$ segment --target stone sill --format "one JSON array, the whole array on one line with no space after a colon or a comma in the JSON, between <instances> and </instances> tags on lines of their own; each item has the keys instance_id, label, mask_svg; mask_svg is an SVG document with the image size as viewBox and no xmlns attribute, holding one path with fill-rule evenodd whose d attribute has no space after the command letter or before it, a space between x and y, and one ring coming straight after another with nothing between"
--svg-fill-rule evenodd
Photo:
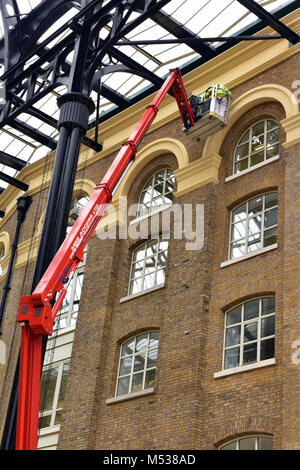
<instances>
[{"instance_id":1,"label":"stone sill","mask_svg":"<svg viewBox=\"0 0 300 470\"><path fill-rule=\"evenodd\" d=\"M238 178L255 170L265 166L266 165L280 159L280 157L281 156L277 155L254 166L242 171L242 172L235 174L225 178L225 183L229 182Z\"/></svg>"},{"instance_id":2,"label":"stone sill","mask_svg":"<svg viewBox=\"0 0 300 470\"><path fill-rule=\"evenodd\" d=\"M271 358L266 360L251 364L241 366L229 369L214 373L214 378L218 378L243 372L250 371L248 370L253 370L264 367L276 364L276 362L275 358Z\"/></svg>"},{"instance_id":3,"label":"stone sill","mask_svg":"<svg viewBox=\"0 0 300 470\"><path fill-rule=\"evenodd\" d=\"M255 251L256 252L249 253L239 258L234 259L223 262L220 265L221 268L243 261L247 259L252 258L261 254L278 248L278 244L276 243L271 245Z\"/></svg>"},{"instance_id":4,"label":"stone sill","mask_svg":"<svg viewBox=\"0 0 300 470\"><path fill-rule=\"evenodd\" d=\"M152 387L145 390L128 394L122 395L108 399L106 400L106 404L109 405L116 403L127 401L132 399L149 395L156 393L153 387Z\"/></svg>"},{"instance_id":5,"label":"stone sill","mask_svg":"<svg viewBox=\"0 0 300 470\"><path fill-rule=\"evenodd\" d=\"M60 429L60 425L54 425L56 426L52 426L45 428L40 429L38 434L39 436L39 437L52 434L58 433Z\"/></svg>"},{"instance_id":6,"label":"stone sill","mask_svg":"<svg viewBox=\"0 0 300 470\"><path fill-rule=\"evenodd\" d=\"M164 211L172 207L173 204L169 204L154 210L147 214L145 214L134 219L129 222L129 224L130 226L138 223L153 216L154 215Z\"/></svg>"},{"instance_id":7,"label":"stone sill","mask_svg":"<svg viewBox=\"0 0 300 470\"><path fill-rule=\"evenodd\" d=\"M145 295L163 288L165 285L166 284L161 284L151 288L150 288L136 294L129 295L120 299L120 303L124 303L125 302L139 297Z\"/></svg>"}]
</instances>

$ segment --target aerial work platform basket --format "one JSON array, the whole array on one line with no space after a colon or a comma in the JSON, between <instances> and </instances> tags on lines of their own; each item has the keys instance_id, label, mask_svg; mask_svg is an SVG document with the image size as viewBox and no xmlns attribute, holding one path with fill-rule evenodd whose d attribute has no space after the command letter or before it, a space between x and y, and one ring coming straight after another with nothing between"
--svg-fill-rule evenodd
<instances>
[{"instance_id":1,"label":"aerial work platform basket","mask_svg":"<svg viewBox=\"0 0 300 470\"><path fill-rule=\"evenodd\" d=\"M207 137L223 129L227 125L228 121L229 108L230 104L231 93L225 85L217 84L212 84L209 88L199 95L189 95L189 99L194 115L195 121L194 125L188 129L184 129L187 134L191 135L193 139L198 140L201 138Z\"/></svg>"}]
</instances>

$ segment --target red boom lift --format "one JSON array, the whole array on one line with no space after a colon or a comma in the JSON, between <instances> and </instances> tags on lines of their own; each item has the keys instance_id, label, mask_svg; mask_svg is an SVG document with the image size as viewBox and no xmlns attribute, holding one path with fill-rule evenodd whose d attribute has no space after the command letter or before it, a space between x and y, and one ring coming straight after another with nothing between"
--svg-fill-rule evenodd
<instances>
[{"instance_id":1,"label":"red boom lift","mask_svg":"<svg viewBox=\"0 0 300 470\"><path fill-rule=\"evenodd\" d=\"M47 335L51 336L53 331L53 323L67 291L65 284L69 275L76 270L78 264L82 261L84 248L92 235L107 206L111 201L113 192L135 157L139 143L158 112L158 108L167 93L171 90L176 99L185 129L194 125L194 115L182 79L180 69L171 69L166 80L152 102L147 108L128 141L124 142L119 152L100 184L97 185L86 206L83 210L34 291L30 296L21 296L17 319L22 326L17 419L16 450L33 450L37 448L39 401L41 364L42 335ZM55 296L59 291L59 294L55 302Z\"/></svg>"}]
</instances>

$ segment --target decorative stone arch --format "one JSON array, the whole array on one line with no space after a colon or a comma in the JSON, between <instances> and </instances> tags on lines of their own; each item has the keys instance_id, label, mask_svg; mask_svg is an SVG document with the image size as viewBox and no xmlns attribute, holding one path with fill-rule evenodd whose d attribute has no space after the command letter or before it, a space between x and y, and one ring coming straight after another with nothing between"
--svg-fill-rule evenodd
<instances>
[{"instance_id":1,"label":"decorative stone arch","mask_svg":"<svg viewBox=\"0 0 300 470\"><path fill-rule=\"evenodd\" d=\"M167 153L174 155L178 163L178 168L174 173L176 179L176 173L189 165L189 160L188 153L184 145L179 140L171 138L161 138L147 145L139 151L137 153L134 163L131 165L116 191L113 197L112 202L108 209L107 213L100 222L96 232L102 231L104 227L110 227L126 223L127 211L127 196L133 183L145 166L154 159L160 155L163 155Z\"/></svg>"},{"instance_id":2,"label":"decorative stone arch","mask_svg":"<svg viewBox=\"0 0 300 470\"><path fill-rule=\"evenodd\" d=\"M4 245L5 252L5 256L4 254L5 258L9 252L10 248L10 238L8 232L1 232L0 235L0 246L3 245Z\"/></svg>"},{"instance_id":3,"label":"decorative stone arch","mask_svg":"<svg viewBox=\"0 0 300 470\"><path fill-rule=\"evenodd\" d=\"M162 138L150 143L137 153L136 158L134 162L129 169L125 177L118 188L114 196L114 200L116 200L121 196L127 196L132 184L144 167L152 160L160 155L167 153L171 153L176 157L178 164L178 170L188 165L189 161L188 154L186 148L179 140L171 138Z\"/></svg>"},{"instance_id":4,"label":"decorative stone arch","mask_svg":"<svg viewBox=\"0 0 300 470\"><path fill-rule=\"evenodd\" d=\"M9 256L8 256L10 249L10 238L9 233L5 231L0 233L0 247L4 245L4 256L0 261L1 264L0 269L0 278L2 278L5 274L7 270L9 260Z\"/></svg>"},{"instance_id":5,"label":"decorative stone arch","mask_svg":"<svg viewBox=\"0 0 300 470\"><path fill-rule=\"evenodd\" d=\"M269 101L276 101L282 104L287 118L280 122L286 133L286 141L284 144L285 147L295 144L299 134L300 116L299 109L296 98L292 92L283 86L275 84L267 84L265 85L259 86L245 93L231 103L228 124L223 130L214 135L209 137L206 141L203 152L203 157L209 158L209 156L219 154L219 153L223 140L237 120L250 109L259 104Z\"/></svg>"},{"instance_id":6,"label":"decorative stone arch","mask_svg":"<svg viewBox=\"0 0 300 470\"><path fill-rule=\"evenodd\" d=\"M211 441L215 449L229 441L233 440L240 437L250 435L259 435L274 436L280 423L276 419L267 417L252 416L243 418L218 426L214 427L214 430L210 437L211 437Z\"/></svg>"}]
</instances>

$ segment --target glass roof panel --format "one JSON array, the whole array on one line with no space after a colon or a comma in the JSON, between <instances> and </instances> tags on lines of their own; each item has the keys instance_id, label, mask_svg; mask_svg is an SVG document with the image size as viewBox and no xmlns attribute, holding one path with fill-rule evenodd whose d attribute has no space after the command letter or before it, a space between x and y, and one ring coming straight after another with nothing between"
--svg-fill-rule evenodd
<instances>
[{"instance_id":1,"label":"glass roof panel","mask_svg":"<svg viewBox=\"0 0 300 470\"><path fill-rule=\"evenodd\" d=\"M207 37L230 36L257 21L257 17L243 6L236 0L171 0L164 7L162 11L167 23L169 19L174 24L166 30L166 23L158 20L155 16L146 20L127 34L121 41L133 40L137 41L167 39L175 39L176 28L187 28L183 33ZM168 73L169 68L181 66L200 57L189 45L182 43L175 44L162 44L116 45L115 48L144 68L162 78ZM37 142L34 138L6 124L0 131L0 150L25 161L31 163L41 158L51 151L48 147ZM117 71L103 76L102 83L106 86L117 92L126 99L135 97L151 83L147 80L131 73ZM66 85L59 85L45 96L33 104L33 111L40 111L50 118L57 120L59 113L57 105L57 98L66 92ZM57 129L41 119L40 116L24 112L17 118L47 136L57 140L58 136ZM79 2L70 2L70 9L59 18L39 39L39 43L50 36L57 28L67 23L67 21L79 12ZM26 17L32 10L47 0L16 0L22 20ZM257 0L256 2L271 12L288 4L294 4L297 8L297 2L282 0ZM101 96L100 103L100 112L104 113L116 107L115 103L111 101L106 97ZM51 48L70 33L71 29L67 29L48 44L46 48ZM9 175L17 177L18 172L5 165L0 164L0 170ZM42 89L45 85L43 81L48 63L40 68L39 85ZM110 32L111 22L99 34L103 40ZM69 51L64 63L69 68L73 58L73 51ZM26 63L25 68L29 67L39 56L35 56ZM2 18L0 16L0 37L4 35ZM92 100L97 103L97 94L95 90L91 93ZM222 42L214 41L210 45L217 48ZM26 91L18 95L21 99L26 99ZM129 16L131 20L139 16L138 12ZM0 187L7 187L6 183L0 181ZM109 63L110 57L106 55L106 63ZM96 113L89 118L93 121ZM107 4L109 0L104 0L103 5ZM0 70L3 74L3 66ZM48 80L52 78L49 74Z\"/></svg>"}]
</instances>

